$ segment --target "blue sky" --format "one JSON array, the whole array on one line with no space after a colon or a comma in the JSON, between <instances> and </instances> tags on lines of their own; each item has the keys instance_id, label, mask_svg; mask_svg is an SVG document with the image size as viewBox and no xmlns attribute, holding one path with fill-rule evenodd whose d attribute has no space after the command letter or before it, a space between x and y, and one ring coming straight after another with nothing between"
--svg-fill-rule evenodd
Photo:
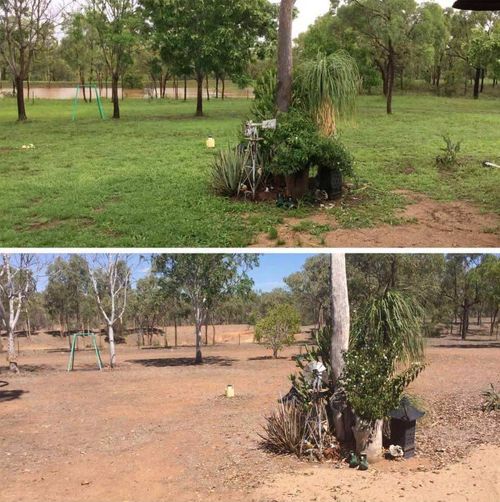
<instances>
[{"instance_id":1,"label":"blue sky","mask_svg":"<svg viewBox=\"0 0 500 502\"><path fill-rule=\"evenodd\" d=\"M260 265L249 272L250 277L255 281L254 289L266 292L276 288L285 287L283 279L293 273L300 270L307 258L314 256L311 254L266 254L260 256ZM133 270L133 282L147 275L150 269L150 255L148 254L142 257L140 254L129 255L129 264ZM41 255L40 258L46 265L58 256L62 256L65 260L70 256L67 254L49 254L45 255ZM47 284L47 280L44 270L39 276L37 288L40 292L44 290ZM89 259L93 255L88 255Z\"/></svg>"}]
</instances>

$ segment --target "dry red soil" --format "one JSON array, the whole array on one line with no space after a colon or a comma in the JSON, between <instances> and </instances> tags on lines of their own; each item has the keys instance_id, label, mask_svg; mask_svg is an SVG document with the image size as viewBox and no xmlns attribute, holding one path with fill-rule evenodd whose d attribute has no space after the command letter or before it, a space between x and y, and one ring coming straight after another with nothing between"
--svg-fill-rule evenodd
<instances>
[{"instance_id":1,"label":"dry red soil","mask_svg":"<svg viewBox=\"0 0 500 502\"><path fill-rule=\"evenodd\" d=\"M424 400L429 413L419 426L419 455L405 462L381 461L365 473L332 464L313 464L290 457L273 455L263 450L259 437L264 415L275 406L277 397L289 389L288 375L295 369L292 356L301 350L296 346L285 351L279 360L269 359L267 349L251 344L229 344L206 347L204 366L192 366L193 348L142 350L129 346L119 346L117 370L96 371L93 353L81 350L75 359L77 371L66 373L67 353L59 349L29 351L25 341L20 361L23 369L18 377L0 371L0 498L1 502L192 501L332 501L392 500L431 501L499 501L499 414L485 415L479 410L481 392L491 382L500 384L500 344L482 336L471 341L433 339L427 351L428 367L410 389ZM227 383L235 385L236 397L228 400L222 396Z\"/></svg>"},{"instance_id":2,"label":"dry red soil","mask_svg":"<svg viewBox=\"0 0 500 502\"><path fill-rule=\"evenodd\" d=\"M399 225L380 225L373 228L361 229L339 229L334 217L324 212L302 220L291 218L285 219L284 224L278 227L278 238L281 246L288 247L304 246L311 247L363 248L370 247L395 248L420 247L425 248L435 247L484 248L500 246L500 218L494 214L484 214L471 204L464 202L438 202L418 193L398 191L406 196L410 204L396 216L411 223ZM293 227L306 220L319 225L328 225L333 229L319 238L307 233L294 231ZM257 237L254 247L274 247L278 241L269 239L267 234L262 234Z\"/></svg>"}]
</instances>

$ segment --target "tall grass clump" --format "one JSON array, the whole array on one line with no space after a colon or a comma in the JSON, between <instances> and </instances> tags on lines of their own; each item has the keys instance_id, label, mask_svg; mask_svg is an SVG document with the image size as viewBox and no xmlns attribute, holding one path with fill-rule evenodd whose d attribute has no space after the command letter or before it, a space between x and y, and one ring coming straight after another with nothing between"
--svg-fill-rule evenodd
<instances>
[{"instance_id":1,"label":"tall grass clump","mask_svg":"<svg viewBox=\"0 0 500 502\"><path fill-rule=\"evenodd\" d=\"M232 197L239 194L240 188L242 183L244 172L248 159L248 153L238 148L229 148L218 152L212 165L211 178L211 185L214 192L219 195Z\"/></svg>"},{"instance_id":2,"label":"tall grass clump","mask_svg":"<svg viewBox=\"0 0 500 502\"><path fill-rule=\"evenodd\" d=\"M296 92L301 104L313 117L324 136L331 136L335 134L337 129L337 122L339 118L349 119L354 115L355 111L356 98L361 86L361 77L355 60L346 51L339 51L330 55L318 54L317 58L304 62L298 69L296 81Z\"/></svg>"}]
</instances>

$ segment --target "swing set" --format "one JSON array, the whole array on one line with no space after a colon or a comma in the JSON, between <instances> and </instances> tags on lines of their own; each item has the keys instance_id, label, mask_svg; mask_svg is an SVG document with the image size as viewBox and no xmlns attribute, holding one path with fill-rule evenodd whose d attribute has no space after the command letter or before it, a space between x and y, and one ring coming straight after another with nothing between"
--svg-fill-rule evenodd
<instances>
[{"instance_id":1,"label":"swing set","mask_svg":"<svg viewBox=\"0 0 500 502\"><path fill-rule=\"evenodd\" d=\"M99 349L97 344L96 335L92 332L80 332L72 335L72 339L70 353L67 370L68 372L73 371L74 367L74 361L78 338L82 338L85 339L90 338L96 354L98 369L102 371L103 365Z\"/></svg>"},{"instance_id":2,"label":"swing set","mask_svg":"<svg viewBox=\"0 0 500 502\"><path fill-rule=\"evenodd\" d=\"M76 85L76 91L75 96L73 102L72 117L72 121L76 120L77 113L77 109L79 97L80 89L84 89L86 88L90 90L90 92L94 91L96 101L100 118L105 120L105 115L101 98L99 91L96 85Z\"/></svg>"}]
</instances>

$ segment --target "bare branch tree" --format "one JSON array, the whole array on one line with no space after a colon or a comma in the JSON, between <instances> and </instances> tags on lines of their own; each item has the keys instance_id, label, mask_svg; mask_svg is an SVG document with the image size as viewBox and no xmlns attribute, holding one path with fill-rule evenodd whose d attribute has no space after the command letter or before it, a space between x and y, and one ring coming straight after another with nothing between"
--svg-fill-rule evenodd
<instances>
[{"instance_id":1,"label":"bare branch tree","mask_svg":"<svg viewBox=\"0 0 500 502\"><path fill-rule=\"evenodd\" d=\"M128 257L125 255L111 254L103 254L94 256L92 266L89 265L89 272L97 304L107 326L110 351L110 365L113 369L116 364L116 353L114 331L114 326L117 321L121 321L126 310L131 276L131 270L128 264Z\"/></svg>"},{"instance_id":2,"label":"bare branch tree","mask_svg":"<svg viewBox=\"0 0 500 502\"><path fill-rule=\"evenodd\" d=\"M36 281L33 267L36 263L35 256L26 254L12 255L3 252L0 273L0 321L7 332L8 340L8 359L10 371L19 372L17 360L17 354L15 344L15 329L24 306L30 295L35 289Z\"/></svg>"}]
</instances>

